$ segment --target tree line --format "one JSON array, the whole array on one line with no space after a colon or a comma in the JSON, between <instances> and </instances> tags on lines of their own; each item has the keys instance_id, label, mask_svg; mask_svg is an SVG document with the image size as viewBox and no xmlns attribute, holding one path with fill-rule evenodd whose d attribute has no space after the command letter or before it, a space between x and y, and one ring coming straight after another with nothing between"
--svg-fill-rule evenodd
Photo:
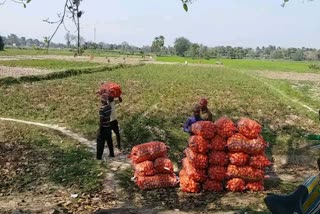
<instances>
[{"instance_id":1,"label":"tree line","mask_svg":"<svg viewBox=\"0 0 320 214\"><path fill-rule=\"evenodd\" d=\"M205 59L216 58L242 59L246 58L269 59L279 59L299 61L306 60L320 60L320 50L313 48L287 48L277 47L272 45L253 48L236 47L228 46L223 46L209 47L205 45L191 42L191 41L184 37L176 38L173 46L165 46L165 37L161 35L154 38L153 42L149 45L139 47L131 45L127 42L123 42L119 44L112 44L101 42L96 43L89 41L85 42L84 37L80 39L82 49L94 49L108 51L116 51L125 54L139 54L143 55L150 54L155 54L159 56L167 56L176 55L184 57L201 58ZM3 45L16 47L20 48L27 47L45 48L45 40L41 41L37 39L23 37L19 37L13 33L9 35L0 37L0 50ZM67 33L65 36L65 43L52 43L49 45L53 48L75 48L77 45L77 36Z\"/></svg>"},{"instance_id":2,"label":"tree line","mask_svg":"<svg viewBox=\"0 0 320 214\"><path fill-rule=\"evenodd\" d=\"M169 47L164 46L164 36L155 37L150 50L158 55L176 55L184 57L201 58L207 59L214 58L242 59L246 58L269 59L279 59L299 61L308 60L320 60L320 49L301 47L303 48L287 48L277 47L273 45L251 48L224 46L209 47L205 45L197 43L193 43L185 37L176 38L173 47L167 46Z\"/></svg>"}]
</instances>

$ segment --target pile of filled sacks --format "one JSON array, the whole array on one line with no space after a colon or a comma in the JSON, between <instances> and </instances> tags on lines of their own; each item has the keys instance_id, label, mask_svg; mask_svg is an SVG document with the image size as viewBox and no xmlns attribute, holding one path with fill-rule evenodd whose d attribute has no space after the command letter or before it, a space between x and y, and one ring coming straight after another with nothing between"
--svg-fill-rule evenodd
<instances>
[{"instance_id":1,"label":"pile of filled sacks","mask_svg":"<svg viewBox=\"0 0 320 214\"><path fill-rule=\"evenodd\" d=\"M191 136L188 140L188 148L184 152L186 156L182 161L182 165L183 167L179 174L180 180L180 187L183 192L191 192L193 193L200 192L203 186L211 189L213 184L208 179L207 168L208 170L209 159L208 152L210 148L210 140L214 137L215 133L215 126L212 122L206 121L200 121L192 125L192 131L195 135Z\"/></svg>"},{"instance_id":2,"label":"pile of filled sacks","mask_svg":"<svg viewBox=\"0 0 320 214\"><path fill-rule=\"evenodd\" d=\"M261 125L251 119L245 118L240 119L236 126L232 120L226 117L222 117L213 123L208 121L200 121L192 125L192 131L194 135L189 138L188 147L185 151L186 157L182 161L183 168L180 172L180 187L182 191L194 193L202 190L207 191L220 192L226 189L230 191L242 191L246 190L255 191L260 191L264 190L263 181L264 177L264 169L271 164L264 153L267 145L260 134L261 132Z\"/></svg>"},{"instance_id":3,"label":"pile of filled sacks","mask_svg":"<svg viewBox=\"0 0 320 214\"><path fill-rule=\"evenodd\" d=\"M226 188L231 191L242 191L246 190L253 191L264 191L264 185L263 181L265 177L265 168L271 164L265 154L265 150L267 145L262 136L260 135L261 131L261 125L254 121L247 118L242 118L237 122L238 132L228 138L227 142L227 146L229 154L229 164L227 168L227 176L229 179L227 182Z\"/></svg>"},{"instance_id":4,"label":"pile of filled sacks","mask_svg":"<svg viewBox=\"0 0 320 214\"><path fill-rule=\"evenodd\" d=\"M133 179L139 188L145 190L160 188L174 187L178 185L178 179L175 175L173 169L173 165L170 159L169 160L167 154L168 150L168 146L162 142L149 142L132 147L131 154L127 157L131 158L132 164L134 171L134 175Z\"/></svg>"}]
</instances>

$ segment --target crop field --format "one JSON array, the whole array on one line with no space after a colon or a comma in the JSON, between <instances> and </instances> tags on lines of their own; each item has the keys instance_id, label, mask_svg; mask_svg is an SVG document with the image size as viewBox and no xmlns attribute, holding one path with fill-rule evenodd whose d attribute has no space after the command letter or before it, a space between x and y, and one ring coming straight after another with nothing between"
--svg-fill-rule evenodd
<instances>
[{"instance_id":1,"label":"crop field","mask_svg":"<svg viewBox=\"0 0 320 214\"><path fill-rule=\"evenodd\" d=\"M266 181L266 191L261 193L227 194L182 194L178 189L168 190L159 190L144 192L136 188L130 180L132 173L129 169L119 170L114 176L125 191L120 195L134 205L140 207L188 210L195 211L239 210L251 213L267 213L262 198L269 192L277 192L286 193L293 190L306 176L315 172L315 160L320 153L309 149L315 142L307 140L307 135L320 133L319 119L317 113L320 106L320 71L308 69L309 62L268 61L250 60L220 60L224 66L171 65L164 62L179 62L184 63L186 59L175 57L158 57L157 60L164 64L149 64L141 66L126 66L94 73L85 73L63 78L53 78L49 80L23 82L15 84L4 84L0 86L0 117L12 118L61 126L80 134L90 141L95 141L98 124L98 115L99 99L95 93L102 81L111 81L121 84L123 93L123 101L118 107L117 112L124 148L128 151L135 145L153 140L165 141L170 147L170 157L179 168L183 152L186 147L188 135L182 131L182 125L191 114L192 107L202 96L207 98L215 120L222 116L228 116L236 122L240 117L248 117L256 120L263 125L262 135L270 143L266 154L274 163L273 173L277 176L277 180ZM45 187L45 195L62 189L68 193L80 192L84 194L83 201L73 200L68 204L62 203L63 207L72 210L87 206L93 207L91 211L99 205L109 206L110 201L118 201L115 195L103 195L103 181L94 174L101 176L109 172L108 159L103 163L97 163L83 146L55 131L0 121L0 147L7 151L5 158L10 158L9 151L15 151L18 155L25 150L31 152L24 156L36 158L45 167L52 166L52 170L40 170L28 162L30 171L15 175L18 179L9 180L14 175L6 174L0 178L6 181L0 193L5 197L0 200L0 211L7 208L3 205L10 199L10 195L35 191L39 193L38 189L29 190L28 186L36 184L40 186L49 183L57 187L51 190ZM49 69L91 68L101 65L97 63L64 62L47 59L48 60L0 61L0 65ZM101 194L105 197L98 203L89 202L83 205L86 195ZM27 179L29 174L38 172L45 178L39 180ZM0 156L0 166L4 169L7 160ZM201 64L215 64L215 60L201 60ZM187 59L189 63L198 63L198 60ZM73 177L78 178L73 182L69 181ZM160 196L165 199L161 201L156 199ZM61 200L65 200L64 196L59 195ZM87 169L88 174L81 177ZM74 153L83 155L78 157ZM39 155L29 155L35 153Z\"/></svg>"},{"instance_id":2,"label":"crop field","mask_svg":"<svg viewBox=\"0 0 320 214\"><path fill-rule=\"evenodd\" d=\"M0 66L16 67L33 68L45 69L56 70L64 70L76 68L90 68L95 67L100 65L100 64L92 62L86 62L70 61L60 60L45 59L41 60L14 60L0 61Z\"/></svg>"},{"instance_id":3,"label":"crop field","mask_svg":"<svg viewBox=\"0 0 320 214\"><path fill-rule=\"evenodd\" d=\"M302 61L302 62L269 60L265 60L243 59L194 59L186 57L171 56L167 57L157 57L157 61L162 62L174 62L185 63L186 60L188 63L205 64L216 64L216 62L221 62L225 66L230 68L250 70L279 71L286 71L303 73L307 72L318 73L320 72L319 70L309 69L309 64L319 64L318 62L316 63Z\"/></svg>"},{"instance_id":4,"label":"crop field","mask_svg":"<svg viewBox=\"0 0 320 214\"><path fill-rule=\"evenodd\" d=\"M56 55L69 56L73 56L76 51L75 49L50 49L48 53L47 50L43 48L39 48L35 49L31 48L25 48L21 49L15 48L9 48L5 50L0 52L0 56L6 57L11 56L20 56L24 55L27 56L48 55ZM92 49L85 51L84 55L91 55L103 57L110 56L120 56L125 54L127 53L121 53L121 51L107 51L96 49L97 50Z\"/></svg>"}]
</instances>

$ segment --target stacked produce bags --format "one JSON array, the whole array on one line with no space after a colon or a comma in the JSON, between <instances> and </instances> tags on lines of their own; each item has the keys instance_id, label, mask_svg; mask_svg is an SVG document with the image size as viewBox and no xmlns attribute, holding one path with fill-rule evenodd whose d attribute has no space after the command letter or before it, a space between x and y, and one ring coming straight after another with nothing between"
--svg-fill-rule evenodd
<instances>
[{"instance_id":1,"label":"stacked produce bags","mask_svg":"<svg viewBox=\"0 0 320 214\"><path fill-rule=\"evenodd\" d=\"M145 143L133 147L129 156L131 158L134 171L134 179L139 188L144 190L148 190L158 188L174 187L178 185L178 180L173 171L173 165L170 159L167 158L167 154L168 148L165 143L161 142L148 142L150 143Z\"/></svg>"},{"instance_id":2,"label":"stacked produce bags","mask_svg":"<svg viewBox=\"0 0 320 214\"><path fill-rule=\"evenodd\" d=\"M267 145L262 136L260 135L261 131L261 125L254 121L247 118L243 118L238 121L237 125L239 133L237 133L228 138L227 145L229 153L229 160L230 162L227 169L227 175L230 179L227 183L226 188L231 191L242 191L246 190L253 191L264 191L264 186L263 181L265 176L264 171L265 167L269 166L271 163L265 155L265 149Z\"/></svg>"},{"instance_id":3,"label":"stacked produce bags","mask_svg":"<svg viewBox=\"0 0 320 214\"><path fill-rule=\"evenodd\" d=\"M235 133L236 129L235 125L229 118L223 117L218 120L214 123L216 127L216 135L212 139L210 143L209 162L208 175L210 179L208 182L210 184L216 184L208 189L207 186L204 186L204 190L209 191L219 192L223 191L224 182L226 178L226 167L228 164L227 146L226 148L227 138L231 136Z\"/></svg>"},{"instance_id":4,"label":"stacked produce bags","mask_svg":"<svg viewBox=\"0 0 320 214\"><path fill-rule=\"evenodd\" d=\"M202 190L207 191L220 192L224 190L224 186L228 191L242 191L246 190L253 191L260 191L264 190L263 182L264 176L264 169L271 164L264 153L267 145L261 135L261 126L256 122L250 119L244 118L239 120L236 126L230 118L222 117L213 123L208 121L201 121L192 125L192 131L195 135L190 137L188 141L188 148L183 152L187 155L182 161L183 168L180 172L180 187L182 191L194 193Z\"/></svg>"},{"instance_id":5,"label":"stacked produce bags","mask_svg":"<svg viewBox=\"0 0 320 214\"><path fill-rule=\"evenodd\" d=\"M200 121L192 125L192 131L195 135L190 137L188 141L188 148L184 151L186 156L182 161L183 169L179 172L180 180L180 187L182 191L195 193L201 191L203 185L208 189L212 188L214 184L208 181L207 169L209 160L208 153L210 146L210 140L214 137L215 133L215 126L212 122L206 121Z\"/></svg>"}]
</instances>

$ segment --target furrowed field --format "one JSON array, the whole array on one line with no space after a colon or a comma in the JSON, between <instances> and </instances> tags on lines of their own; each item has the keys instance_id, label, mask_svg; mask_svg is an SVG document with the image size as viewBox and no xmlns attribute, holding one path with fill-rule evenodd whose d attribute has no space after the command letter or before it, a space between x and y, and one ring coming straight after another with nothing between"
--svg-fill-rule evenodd
<instances>
[{"instance_id":1,"label":"furrowed field","mask_svg":"<svg viewBox=\"0 0 320 214\"><path fill-rule=\"evenodd\" d=\"M5 155L0 158L0 195L0 210L10 210L10 206L6 205L13 195L21 200L29 194L38 195L58 195L56 200L49 196L51 205L61 202L59 206L63 209L81 212L92 211L98 207L124 206L119 201L138 207L164 209L179 209L183 211L203 211L208 212L237 210L241 212L258 213L268 213L262 199L269 192L289 193L310 174L315 173L315 161L320 152L310 150L309 146L318 143L307 140L307 135L320 133L317 111L320 106L319 96L320 92L320 77L319 70L310 70L307 62L293 62L283 61L279 62L250 60L221 60L224 66L189 64L199 62L188 59L188 65L183 65L185 58L161 58L156 59L164 64L129 65L116 67L107 70L78 73L68 76L59 76L48 79L41 79L16 82L3 82L0 88L0 117L11 118L62 126L82 135L89 140L94 141L98 126L98 115L99 99L95 93L102 81L112 81L121 84L123 92L123 101L117 110L124 146L129 151L134 145L153 140L165 141L170 147L170 157L180 167L180 161L187 144L188 135L182 131L182 125L191 113L192 106L202 97L207 97L215 120L222 116L227 116L236 121L241 117L248 117L256 120L263 125L263 136L270 144L266 154L275 163L270 171L275 176L266 183L266 191L261 193L225 193L221 194L203 193L194 195L181 193L178 188L171 190L159 190L144 192L138 189L129 179L133 176L130 169L116 169L115 178L122 189L111 194L104 192L107 184L102 180L111 170L108 161L99 164L85 147L78 142L52 130L9 122L0 121L0 147ZM70 69L101 68L102 64L85 62L58 62L59 66L54 60L46 59L47 61L38 60L12 61L0 61L0 65L7 66L28 67L46 69ZM70 193L78 193L80 198L70 199ZM19 165L9 164L14 160L18 160ZM180 62L180 64L168 64L164 62ZM92 202L92 198L99 198L98 202ZM216 60L207 62L213 65ZM39 203L44 202L38 197ZM32 203L27 202L30 208ZM12 170L16 173L10 174Z\"/></svg>"}]
</instances>

